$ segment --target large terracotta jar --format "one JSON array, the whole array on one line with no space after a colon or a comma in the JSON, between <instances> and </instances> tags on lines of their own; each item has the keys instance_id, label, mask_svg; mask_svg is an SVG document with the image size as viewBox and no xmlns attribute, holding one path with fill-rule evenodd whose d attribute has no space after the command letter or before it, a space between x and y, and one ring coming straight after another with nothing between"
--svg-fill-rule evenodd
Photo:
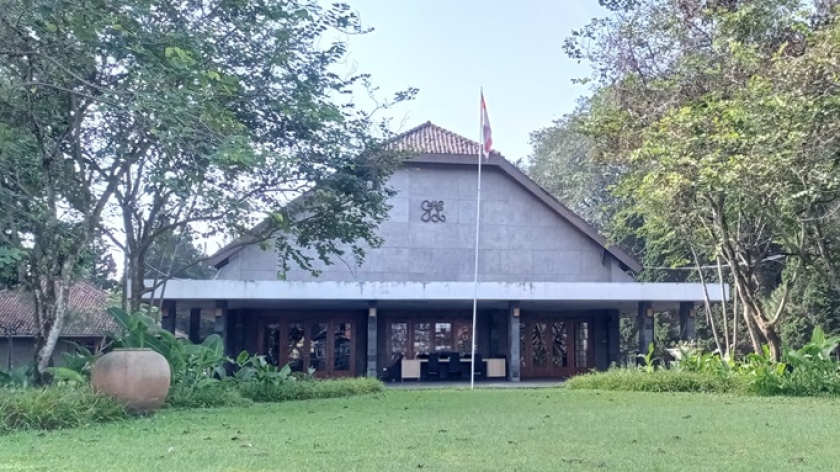
<instances>
[{"instance_id":1,"label":"large terracotta jar","mask_svg":"<svg viewBox=\"0 0 840 472\"><path fill-rule=\"evenodd\" d=\"M91 382L95 391L115 399L125 405L128 410L134 413L146 413L154 410L162 406L167 396L170 385L170 368L165 358L156 352L149 349L125 348L114 350L106 354L94 363L91 370Z\"/></svg>"}]
</instances>

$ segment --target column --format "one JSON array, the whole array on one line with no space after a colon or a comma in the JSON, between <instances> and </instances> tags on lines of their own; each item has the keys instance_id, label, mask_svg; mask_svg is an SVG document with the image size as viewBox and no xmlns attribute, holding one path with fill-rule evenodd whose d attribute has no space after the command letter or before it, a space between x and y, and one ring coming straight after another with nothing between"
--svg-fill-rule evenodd
<instances>
[{"instance_id":1,"label":"column","mask_svg":"<svg viewBox=\"0 0 840 472\"><path fill-rule=\"evenodd\" d=\"M616 309L617 310L608 310L608 323L607 327L608 343L608 366L614 363L620 364L621 360L619 359L620 353L620 329L621 315L620 311Z\"/></svg>"},{"instance_id":2,"label":"column","mask_svg":"<svg viewBox=\"0 0 840 472\"><path fill-rule=\"evenodd\" d=\"M371 302L368 310L367 325L367 376L370 377L376 378L378 374L377 364L378 358L377 348L378 340L378 328L377 307L375 302Z\"/></svg>"},{"instance_id":3,"label":"column","mask_svg":"<svg viewBox=\"0 0 840 472\"><path fill-rule=\"evenodd\" d=\"M200 324L201 326L201 308L193 308L190 310L189 327L189 340L193 343L200 343L201 341Z\"/></svg>"},{"instance_id":4,"label":"column","mask_svg":"<svg viewBox=\"0 0 840 472\"><path fill-rule=\"evenodd\" d=\"M230 355L228 344L228 306L227 301L221 300L217 300L215 303L214 333L222 337L225 348L225 354Z\"/></svg>"},{"instance_id":5,"label":"column","mask_svg":"<svg viewBox=\"0 0 840 472\"><path fill-rule=\"evenodd\" d=\"M237 313L235 324L235 336L234 334L235 341L234 356L239 354L241 351L246 349L245 330L244 318L246 311L243 309L239 309Z\"/></svg>"},{"instance_id":6,"label":"column","mask_svg":"<svg viewBox=\"0 0 840 472\"><path fill-rule=\"evenodd\" d=\"M645 301L638 303L638 314L637 314L639 333L639 354L647 354L649 345L653 342L653 311L651 302Z\"/></svg>"},{"instance_id":7,"label":"column","mask_svg":"<svg viewBox=\"0 0 840 472\"><path fill-rule=\"evenodd\" d=\"M177 312L177 304L175 300L164 301L164 306L163 315L161 320L161 324L162 328L174 334L176 330Z\"/></svg>"},{"instance_id":8,"label":"column","mask_svg":"<svg viewBox=\"0 0 840 472\"><path fill-rule=\"evenodd\" d=\"M681 302L679 309L680 331L680 341L696 341L696 336L695 320L693 311L694 307L694 302Z\"/></svg>"},{"instance_id":9,"label":"column","mask_svg":"<svg viewBox=\"0 0 840 472\"><path fill-rule=\"evenodd\" d=\"M509 345L510 349L508 359L509 363L508 368L509 381L520 382L520 311L519 302L510 302L508 313L509 323Z\"/></svg>"}]
</instances>

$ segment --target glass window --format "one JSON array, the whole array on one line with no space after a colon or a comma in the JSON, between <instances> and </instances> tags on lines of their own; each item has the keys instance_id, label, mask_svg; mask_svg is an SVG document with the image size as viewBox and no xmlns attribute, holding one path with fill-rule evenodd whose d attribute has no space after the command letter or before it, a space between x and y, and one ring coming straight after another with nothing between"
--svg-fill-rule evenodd
<instances>
[{"instance_id":1,"label":"glass window","mask_svg":"<svg viewBox=\"0 0 840 472\"><path fill-rule=\"evenodd\" d=\"M290 323L288 327L288 331L286 359L292 371L304 372L304 368L305 344L306 346L305 326L301 323Z\"/></svg>"},{"instance_id":2,"label":"glass window","mask_svg":"<svg viewBox=\"0 0 840 472\"><path fill-rule=\"evenodd\" d=\"M471 328L471 324L466 322L460 322L455 324L455 337L457 350L461 356L471 355L472 349Z\"/></svg>"},{"instance_id":3,"label":"glass window","mask_svg":"<svg viewBox=\"0 0 840 472\"><path fill-rule=\"evenodd\" d=\"M589 329L588 322L580 322L576 324L575 353L575 368L584 369L589 366Z\"/></svg>"},{"instance_id":4,"label":"glass window","mask_svg":"<svg viewBox=\"0 0 840 472\"><path fill-rule=\"evenodd\" d=\"M344 372L351 370L352 329L350 323L338 323L335 325L334 340L334 370Z\"/></svg>"},{"instance_id":5,"label":"glass window","mask_svg":"<svg viewBox=\"0 0 840 472\"><path fill-rule=\"evenodd\" d=\"M396 362L400 355L404 356L408 355L409 342L408 333L408 323L402 322L397 322L393 323L390 323L390 331L388 340L389 346L390 364Z\"/></svg>"},{"instance_id":6,"label":"glass window","mask_svg":"<svg viewBox=\"0 0 840 472\"><path fill-rule=\"evenodd\" d=\"M548 328L547 323L541 322L535 322L533 325L533 329L531 335L532 350L531 351L532 358L531 362L533 367L546 367L548 364L548 348L547 335Z\"/></svg>"},{"instance_id":7,"label":"glass window","mask_svg":"<svg viewBox=\"0 0 840 472\"><path fill-rule=\"evenodd\" d=\"M453 348L452 335L452 323L446 322L435 322L435 350L438 352L447 351L451 352Z\"/></svg>"},{"instance_id":8,"label":"glass window","mask_svg":"<svg viewBox=\"0 0 840 472\"><path fill-rule=\"evenodd\" d=\"M415 357L422 354L427 354L432 350L431 339L431 323L414 323L413 328L413 348Z\"/></svg>"},{"instance_id":9,"label":"glass window","mask_svg":"<svg viewBox=\"0 0 840 472\"><path fill-rule=\"evenodd\" d=\"M565 322L556 322L552 324L553 343L552 354L553 365L556 367L568 367L568 355L567 351L568 341L568 336L566 324Z\"/></svg>"},{"instance_id":10,"label":"glass window","mask_svg":"<svg viewBox=\"0 0 840 472\"><path fill-rule=\"evenodd\" d=\"M311 325L310 360L310 367L314 368L316 372L322 372L327 370L327 328L327 323L312 323Z\"/></svg>"},{"instance_id":11,"label":"glass window","mask_svg":"<svg viewBox=\"0 0 840 472\"><path fill-rule=\"evenodd\" d=\"M280 366L280 351L281 329L279 324L268 324L265 328L265 349L266 361L270 364L276 366Z\"/></svg>"}]
</instances>

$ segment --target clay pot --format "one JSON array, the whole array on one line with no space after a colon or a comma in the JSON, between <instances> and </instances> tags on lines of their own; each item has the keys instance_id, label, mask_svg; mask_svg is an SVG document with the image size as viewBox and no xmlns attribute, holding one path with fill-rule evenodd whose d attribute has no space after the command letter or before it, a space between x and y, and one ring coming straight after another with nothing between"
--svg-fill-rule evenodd
<instances>
[{"instance_id":1,"label":"clay pot","mask_svg":"<svg viewBox=\"0 0 840 472\"><path fill-rule=\"evenodd\" d=\"M164 357L156 352L149 349L125 348L127 349L115 349L103 356L94 363L91 370L91 381L94 391L113 398L126 406L128 410L134 413L146 413L154 410L162 406L167 396L170 385L170 366Z\"/></svg>"}]
</instances>

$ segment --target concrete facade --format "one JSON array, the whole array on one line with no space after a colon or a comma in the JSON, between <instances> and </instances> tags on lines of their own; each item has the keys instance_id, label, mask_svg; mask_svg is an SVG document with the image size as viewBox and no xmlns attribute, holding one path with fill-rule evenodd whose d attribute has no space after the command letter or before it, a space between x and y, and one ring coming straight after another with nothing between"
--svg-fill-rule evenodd
<instances>
[{"instance_id":1,"label":"concrete facade","mask_svg":"<svg viewBox=\"0 0 840 472\"><path fill-rule=\"evenodd\" d=\"M385 240L382 247L370 250L366 259L360 266L355 259L334 260L332 265L316 264L321 273L318 278L303 270L290 270L284 278L289 281L323 281L464 282L473 280L477 168L425 165L408 166L394 174L389 184L399 193L390 201L392 207L388 220L379 227L379 234ZM633 278L622 270L617 260L604 252L602 248L507 175L496 168L489 167L483 171L479 271L479 280L490 282L630 282ZM278 264L273 249L265 251L253 244L232 255L216 279L241 280L277 280ZM423 203L427 201L443 201L443 210L434 214L445 217L445 221L424 221Z\"/></svg>"},{"instance_id":2,"label":"concrete facade","mask_svg":"<svg viewBox=\"0 0 840 472\"><path fill-rule=\"evenodd\" d=\"M225 336L229 352L248 351L274 356L275 361L304 366L310 359L323 368L322 332L344 340L341 365L347 360L346 346L353 345L354 375L412 378L422 361L437 353L468 355L473 344L484 359L493 359L497 377L501 360L507 380L568 376L594 369L605 369L619 358L620 314L634 312L646 323L647 307L658 310L681 309L681 319L693 319L692 303L705 299L702 284L636 283L631 274L644 268L631 255L618 248L497 153L491 153L483 169L478 270L479 284L474 284L478 144L428 123L401 135L397 149L422 151L391 177L390 186L396 191L387 220L377 228L384 246L369 250L365 261L334 259L326 265L313 256L318 277L297 268L281 275L274 247L231 244L214 255L211 262L220 269L215 280L169 280L164 294L172 321L187 308L213 310L217 317L217 331ZM324 376L352 374L327 367ZM327 343L327 357L339 351L338 344ZM641 329L640 342L653 337L649 329ZM401 376L404 359L412 375ZM476 300L475 330L472 325L474 295ZM687 327L680 331L690 338L694 330Z\"/></svg>"}]
</instances>

